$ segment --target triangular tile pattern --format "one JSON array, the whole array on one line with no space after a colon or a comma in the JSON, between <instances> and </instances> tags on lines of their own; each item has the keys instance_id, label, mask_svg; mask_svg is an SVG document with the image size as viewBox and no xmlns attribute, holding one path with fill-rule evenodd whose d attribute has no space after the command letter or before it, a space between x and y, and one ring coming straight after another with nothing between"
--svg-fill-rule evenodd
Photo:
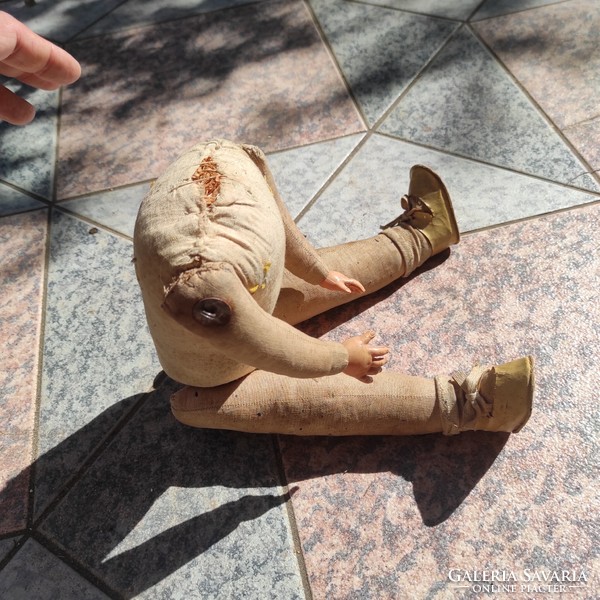
<instances>
[{"instance_id":1,"label":"triangular tile pattern","mask_svg":"<svg viewBox=\"0 0 600 600\"><path fill-rule=\"evenodd\" d=\"M466 20L480 3L482 0L453 0L451 3L446 0L365 0L366 3L384 6L401 10L415 12L435 16L458 20Z\"/></svg>"},{"instance_id":2,"label":"triangular tile pattern","mask_svg":"<svg viewBox=\"0 0 600 600\"><path fill-rule=\"evenodd\" d=\"M43 509L62 485L139 397L150 388L154 377L160 370L146 324L132 261L133 248L130 243L56 210L52 217L41 397L35 503L37 514Z\"/></svg>"},{"instance_id":3,"label":"triangular tile pattern","mask_svg":"<svg viewBox=\"0 0 600 600\"><path fill-rule=\"evenodd\" d=\"M300 485L293 502L313 595L319 598L456 598L456 592L447 571L473 564L502 565L523 577L523 569L540 570L583 569L589 577L579 594L586 598L598 588L597 563L598 530L590 511L597 499L598 363L600 359L600 307L597 302L600 253L596 234L600 206L594 205L466 236L443 263L419 273L394 292L387 290L338 310L329 317L342 324L331 336L339 340L373 328L381 342L391 347L392 359L387 368L427 377L462 370L475 363L498 364L531 353L536 361L536 388L532 417L522 431L514 435L468 433L448 438L440 435L399 438L314 439L308 457L304 439L280 437L288 482Z\"/></svg>"},{"instance_id":4,"label":"triangular tile pattern","mask_svg":"<svg viewBox=\"0 0 600 600\"><path fill-rule=\"evenodd\" d=\"M471 20L480 20L502 15L525 10L559 2L563 0L486 0L477 11Z\"/></svg>"},{"instance_id":5,"label":"triangular tile pattern","mask_svg":"<svg viewBox=\"0 0 600 600\"><path fill-rule=\"evenodd\" d=\"M361 140L363 135L359 134L268 155L268 163L277 185L279 193L285 202L292 216L296 217Z\"/></svg>"},{"instance_id":6,"label":"triangular tile pattern","mask_svg":"<svg viewBox=\"0 0 600 600\"><path fill-rule=\"evenodd\" d=\"M73 43L67 46L81 61L88 75L63 91L57 181L58 198L65 199L92 192L149 180L157 176L182 152L200 141L220 137L256 144L266 151L275 151L363 131L364 126L318 34L304 3L298 0L271 3L261 2Z\"/></svg>"},{"instance_id":7,"label":"triangular tile pattern","mask_svg":"<svg viewBox=\"0 0 600 600\"><path fill-rule=\"evenodd\" d=\"M2 183L0 183L0 217L18 213L25 212L39 208L43 208L45 205L41 202L12 187Z\"/></svg>"},{"instance_id":8,"label":"triangular tile pattern","mask_svg":"<svg viewBox=\"0 0 600 600\"><path fill-rule=\"evenodd\" d=\"M410 167L416 164L425 164L434 169L442 178L450 191L460 230L465 232L570 207L597 201L598 197L585 192L465 159L379 135L373 135L360 149L299 222L300 228L316 246L328 246L363 238L379 233L379 226L390 221L401 212L400 197L408 191Z\"/></svg>"},{"instance_id":9,"label":"triangular tile pattern","mask_svg":"<svg viewBox=\"0 0 600 600\"><path fill-rule=\"evenodd\" d=\"M2 292L0 300L0 339L2 343L2 367L0 377L0 535L25 528L28 509L29 487L29 469L34 441L34 437L42 312L44 265L47 231L47 210L41 210L0 218L0 288Z\"/></svg>"},{"instance_id":10,"label":"triangular tile pattern","mask_svg":"<svg viewBox=\"0 0 600 600\"><path fill-rule=\"evenodd\" d=\"M62 0L58 2L46 1L37 2L30 6L19 0L11 0L2 4L2 9L24 23L35 32L54 41L63 43L69 40L120 4L124 0Z\"/></svg>"},{"instance_id":11,"label":"triangular tile pattern","mask_svg":"<svg viewBox=\"0 0 600 600\"><path fill-rule=\"evenodd\" d=\"M338 0L312 0L311 5L339 64L352 90L370 125L374 124L408 85L419 71L441 46L456 27L456 23L375 6Z\"/></svg>"},{"instance_id":12,"label":"triangular tile pattern","mask_svg":"<svg viewBox=\"0 0 600 600\"><path fill-rule=\"evenodd\" d=\"M29 539L10 562L0 573L0 597L8 599L24 599L49 600L73 598L80 600L108 600L108 597L61 560L33 539Z\"/></svg>"},{"instance_id":13,"label":"triangular tile pattern","mask_svg":"<svg viewBox=\"0 0 600 600\"><path fill-rule=\"evenodd\" d=\"M154 0L150 2L143 0L130 0L123 3L90 28L84 31L78 38L82 38L116 31L132 27L136 27L178 19L190 17L196 14L229 8L249 3L256 0Z\"/></svg>"},{"instance_id":14,"label":"triangular tile pattern","mask_svg":"<svg viewBox=\"0 0 600 600\"><path fill-rule=\"evenodd\" d=\"M37 110L35 120L25 127L16 127L0 120L0 181L6 181L22 189L39 195L47 199L52 199L54 175L54 166L56 151L56 139L58 91L50 92L33 89L19 83L11 83L6 86L35 106Z\"/></svg>"},{"instance_id":15,"label":"triangular tile pattern","mask_svg":"<svg viewBox=\"0 0 600 600\"><path fill-rule=\"evenodd\" d=\"M380 131L423 144L551 180L594 190L599 190L597 182L587 174L587 169L580 161L490 54L467 28L463 27L454 36L402 99L398 105L381 126Z\"/></svg>"},{"instance_id":16,"label":"triangular tile pattern","mask_svg":"<svg viewBox=\"0 0 600 600\"><path fill-rule=\"evenodd\" d=\"M141 184L96 194L69 201L61 202L60 207L72 212L85 217L99 224L133 238L135 221L140 204L150 188L150 183Z\"/></svg>"},{"instance_id":17,"label":"triangular tile pattern","mask_svg":"<svg viewBox=\"0 0 600 600\"><path fill-rule=\"evenodd\" d=\"M514 76L528 91L555 124L569 139L594 170L600 168L600 150L598 98L600 94L600 27L600 4L595 0L572 0L475 23L474 28L504 63Z\"/></svg>"},{"instance_id":18,"label":"triangular tile pattern","mask_svg":"<svg viewBox=\"0 0 600 600\"><path fill-rule=\"evenodd\" d=\"M170 411L169 396L180 386L166 379L49 516L42 526L43 532L121 595L128 598L261 598L267 596L299 599L304 597L285 507L286 497L278 486L277 465L271 437L186 427L175 421Z\"/></svg>"}]
</instances>

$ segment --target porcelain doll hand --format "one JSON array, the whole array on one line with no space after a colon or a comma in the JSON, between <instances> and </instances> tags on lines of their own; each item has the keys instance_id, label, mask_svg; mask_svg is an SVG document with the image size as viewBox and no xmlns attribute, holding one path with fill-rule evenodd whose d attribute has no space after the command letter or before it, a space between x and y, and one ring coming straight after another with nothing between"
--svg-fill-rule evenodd
<instances>
[{"instance_id":1,"label":"porcelain doll hand","mask_svg":"<svg viewBox=\"0 0 600 600\"><path fill-rule=\"evenodd\" d=\"M348 277L337 271L330 271L325 279L320 284L321 287L333 291L342 291L348 293L364 293L365 289L359 281Z\"/></svg>"},{"instance_id":2,"label":"porcelain doll hand","mask_svg":"<svg viewBox=\"0 0 600 600\"><path fill-rule=\"evenodd\" d=\"M385 347L368 346L375 336L374 331L368 331L360 335L350 338L342 342L349 354L349 361L347 366L343 372L360 380L367 382L371 381L369 375L374 375L380 372L389 359L389 349Z\"/></svg>"}]
</instances>

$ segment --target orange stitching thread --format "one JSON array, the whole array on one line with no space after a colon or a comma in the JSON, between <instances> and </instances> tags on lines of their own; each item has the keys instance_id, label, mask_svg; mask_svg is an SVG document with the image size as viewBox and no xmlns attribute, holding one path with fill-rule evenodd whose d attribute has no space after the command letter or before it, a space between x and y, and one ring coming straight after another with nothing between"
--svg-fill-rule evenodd
<instances>
[{"instance_id":1,"label":"orange stitching thread","mask_svg":"<svg viewBox=\"0 0 600 600\"><path fill-rule=\"evenodd\" d=\"M220 189L221 175L217 170L217 166L212 157L209 156L205 158L192 176L192 180L202 182L204 186L204 199L208 207L216 201Z\"/></svg>"}]
</instances>

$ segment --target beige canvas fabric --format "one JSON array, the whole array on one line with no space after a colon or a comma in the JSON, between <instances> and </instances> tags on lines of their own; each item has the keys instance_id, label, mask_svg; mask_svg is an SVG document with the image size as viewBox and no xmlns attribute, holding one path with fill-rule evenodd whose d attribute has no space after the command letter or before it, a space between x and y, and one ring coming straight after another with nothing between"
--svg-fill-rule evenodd
<instances>
[{"instance_id":1,"label":"beige canvas fabric","mask_svg":"<svg viewBox=\"0 0 600 600\"><path fill-rule=\"evenodd\" d=\"M262 152L254 147L217 140L196 146L182 156L159 178L140 208L134 235L135 263L148 323L162 367L169 376L187 386L172 397L172 411L180 421L194 426L304 435L415 434L438 432L453 434L467 428L520 428L530 412L533 380L530 362L494 371L493 384L486 377L490 370L478 370L459 380L442 377L426 379L385 371L375 376L367 383L341 373L348 364L348 350L340 343L310 338L292 325L358 297L352 294L331 291L319 286L332 270L361 281L366 295L413 271L432 255L459 240L449 197L438 177L425 167L413 168L411 186L429 202L423 211L421 196L409 197L418 209L410 211L412 221L423 213L427 224L423 230L402 220L372 238L316 251L298 230L280 198ZM480 412L488 405L502 408L493 415ZM481 380L485 382L486 396L478 394Z\"/></svg>"},{"instance_id":2,"label":"beige canvas fabric","mask_svg":"<svg viewBox=\"0 0 600 600\"><path fill-rule=\"evenodd\" d=\"M294 377L317 377L339 373L347 366L348 356L343 344L310 338L290 325L350 299L347 294L331 292L317 286L336 265L363 281L368 293L380 288L407 272L405 261L409 262L411 271L432 253L425 237L410 228L398 228L372 239L317 253L296 227L277 192L262 152L256 148L219 140L196 146L181 157L158 179L140 208L134 234L135 264L150 330L161 364L168 375L177 381L190 385L209 387L235 380L256 368ZM224 327L204 327L193 318L193 308L200 299L218 297L233 307L231 321Z\"/></svg>"}]
</instances>

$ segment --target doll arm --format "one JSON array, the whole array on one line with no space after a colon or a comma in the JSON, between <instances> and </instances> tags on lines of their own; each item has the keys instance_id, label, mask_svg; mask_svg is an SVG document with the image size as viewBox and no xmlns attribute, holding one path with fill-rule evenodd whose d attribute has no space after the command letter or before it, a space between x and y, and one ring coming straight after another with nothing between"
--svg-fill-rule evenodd
<instances>
[{"instance_id":1,"label":"doll arm","mask_svg":"<svg viewBox=\"0 0 600 600\"><path fill-rule=\"evenodd\" d=\"M285 266L291 272L298 277L312 284L319 285L328 277L329 269L317 252L300 231L291 216L277 189L272 173L269 168L264 153L257 147L243 144L243 148L262 173L275 199L283 222L286 238Z\"/></svg>"},{"instance_id":2,"label":"doll arm","mask_svg":"<svg viewBox=\"0 0 600 600\"><path fill-rule=\"evenodd\" d=\"M348 366L349 354L344 345L336 342L320 340L306 335L283 321L274 317L260 307L229 265L222 263L209 270L205 269L185 272L169 290L162 307L179 323L208 341L218 352L231 359L264 370L293 377L304 378L332 375L343 371Z\"/></svg>"}]
</instances>

